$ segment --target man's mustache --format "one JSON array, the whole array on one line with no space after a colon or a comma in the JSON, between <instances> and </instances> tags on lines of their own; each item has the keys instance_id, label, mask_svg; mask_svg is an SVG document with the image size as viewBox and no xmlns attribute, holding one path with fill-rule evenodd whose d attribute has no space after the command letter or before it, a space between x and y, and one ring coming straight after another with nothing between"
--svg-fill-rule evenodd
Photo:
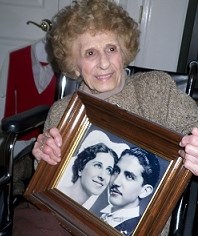
<instances>
[{"instance_id":1,"label":"man's mustache","mask_svg":"<svg viewBox=\"0 0 198 236\"><path fill-rule=\"evenodd\" d=\"M118 190L118 186L113 184L110 188L110 193L114 193L112 192L122 195L122 193Z\"/></svg>"}]
</instances>

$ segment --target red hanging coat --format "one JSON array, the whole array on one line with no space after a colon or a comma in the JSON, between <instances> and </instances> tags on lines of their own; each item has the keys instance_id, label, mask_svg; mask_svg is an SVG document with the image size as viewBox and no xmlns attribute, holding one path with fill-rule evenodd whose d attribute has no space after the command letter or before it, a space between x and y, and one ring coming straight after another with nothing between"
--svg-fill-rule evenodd
<instances>
[{"instance_id":1,"label":"red hanging coat","mask_svg":"<svg viewBox=\"0 0 198 236\"><path fill-rule=\"evenodd\" d=\"M31 46L27 46L27 47L14 51L10 53L9 64L8 76L7 87L6 100L5 107L5 111L4 118L24 111L31 108L35 107L39 105L49 105L51 106L54 101L56 84L56 76L54 75L51 80L49 84L43 92L39 94L34 81L33 73L32 69L31 50ZM37 129L25 135L20 139L27 140L33 137L37 137L39 131Z\"/></svg>"}]
</instances>

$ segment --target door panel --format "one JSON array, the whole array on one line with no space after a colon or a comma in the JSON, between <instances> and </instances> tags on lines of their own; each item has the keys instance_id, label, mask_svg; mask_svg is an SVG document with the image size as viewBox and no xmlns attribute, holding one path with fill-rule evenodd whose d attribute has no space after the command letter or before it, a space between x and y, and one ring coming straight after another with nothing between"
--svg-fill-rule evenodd
<instances>
[{"instance_id":1,"label":"door panel","mask_svg":"<svg viewBox=\"0 0 198 236\"><path fill-rule=\"evenodd\" d=\"M48 18L49 20L57 12L58 8L58 0L52 0L54 1L48 0L0 0L0 23L1 21L0 28L0 67L2 64L3 60L5 57L6 52L10 50L30 43L34 40L44 37L45 33L39 28L33 25L27 25L27 21L31 20L40 23L42 19Z\"/></svg>"},{"instance_id":2,"label":"door panel","mask_svg":"<svg viewBox=\"0 0 198 236\"><path fill-rule=\"evenodd\" d=\"M59 0L59 4L58 8L59 10L66 6L71 4L72 2L72 0Z\"/></svg>"},{"instance_id":3,"label":"door panel","mask_svg":"<svg viewBox=\"0 0 198 236\"><path fill-rule=\"evenodd\" d=\"M5 97L6 85L7 70L6 66L9 53L11 51L27 45L38 39L45 37L45 32L38 27L34 25L30 24L28 26L27 21L34 21L40 24L41 20L46 18L51 19L54 14L58 12L58 0L0 0L0 62L0 69L1 67L0 76L0 120L3 116L4 112Z\"/></svg>"},{"instance_id":4,"label":"door panel","mask_svg":"<svg viewBox=\"0 0 198 236\"><path fill-rule=\"evenodd\" d=\"M180 49L184 26L188 4L189 0L165 0L144 0L143 3L142 19L140 27L141 32L140 45L140 50L136 58L135 63L136 66L158 69L169 71L176 71Z\"/></svg>"}]
</instances>

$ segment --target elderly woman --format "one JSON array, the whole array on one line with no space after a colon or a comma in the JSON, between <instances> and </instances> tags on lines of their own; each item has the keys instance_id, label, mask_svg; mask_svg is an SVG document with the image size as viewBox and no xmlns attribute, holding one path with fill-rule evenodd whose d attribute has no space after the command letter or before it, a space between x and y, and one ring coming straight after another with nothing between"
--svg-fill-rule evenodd
<instances>
[{"instance_id":1,"label":"elderly woman","mask_svg":"<svg viewBox=\"0 0 198 236\"><path fill-rule=\"evenodd\" d=\"M181 150L179 153L184 161L184 166L192 171L193 173L198 175L198 128L198 111L196 103L189 97L185 94L178 91L174 82L167 73L155 72L140 73L130 78L124 73L124 68L133 60L136 55L138 50L139 32L137 23L120 7L116 5L113 1L103 0L82 0L76 1L71 5L61 10L54 18L53 23L53 27L50 33L50 38L55 58L61 71L74 79L81 79L82 83L79 89L90 95L104 100L110 103L118 105L122 108L134 113L168 128L181 133L185 135L180 142ZM38 162L42 159L53 165L57 164L61 159L61 149L62 139L60 133L56 127L69 102L69 98L65 97L57 102L53 105L46 121L45 126L44 133L38 136L33 150L33 154Z\"/></svg>"},{"instance_id":2,"label":"elderly woman","mask_svg":"<svg viewBox=\"0 0 198 236\"><path fill-rule=\"evenodd\" d=\"M184 166L189 169L198 176L198 129L193 127L198 127L198 111L197 106L194 101L185 94L178 91L170 76L161 72L149 72L136 75L131 78L127 77L124 71L124 67L128 65L134 58L137 53L138 49L139 32L137 23L121 8L111 1L103 0L84 0L80 1L76 1L70 6L63 9L54 17L53 26L50 36L55 58L62 72L75 79L82 79L80 89L88 94L118 105L125 109L183 134L192 133L184 137L180 142L180 146L186 148L178 153L184 158ZM53 165L58 163L61 158L61 149L62 139L56 127L70 99L67 97L55 103L50 112L45 124L45 133L39 136L33 150L33 154L38 161L42 159Z\"/></svg>"}]
</instances>

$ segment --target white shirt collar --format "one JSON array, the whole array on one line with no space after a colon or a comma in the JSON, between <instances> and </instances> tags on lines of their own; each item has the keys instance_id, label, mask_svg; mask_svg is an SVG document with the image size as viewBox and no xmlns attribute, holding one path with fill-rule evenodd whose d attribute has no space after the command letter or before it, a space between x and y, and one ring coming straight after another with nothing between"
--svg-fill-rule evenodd
<instances>
[{"instance_id":1,"label":"white shirt collar","mask_svg":"<svg viewBox=\"0 0 198 236\"><path fill-rule=\"evenodd\" d=\"M106 222L113 227L115 227L125 221L129 219L134 218L140 216L140 208L139 206L135 207L133 207L125 209L121 209L116 211L112 213L111 212L112 207L113 206L109 205L108 206L101 210L102 215L101 218L102 219Z\"/></svg>"},{"instance_id":2,"label":"white shirt collar","mask_svg":"<svg viewBox=\"0 0 198 236\"><path fill-rule=\"evenodd\" d=\"M40 95L47 87L51 81L54 74L54 72L51 65L48 61L48 54L45 47L46 46L44 41L42 40L40 40L35 43L31 45L31 52L32 68L34 80L36 87ZM44 67L40 62L47 63Z\"/></svg>"}]
</instances>

